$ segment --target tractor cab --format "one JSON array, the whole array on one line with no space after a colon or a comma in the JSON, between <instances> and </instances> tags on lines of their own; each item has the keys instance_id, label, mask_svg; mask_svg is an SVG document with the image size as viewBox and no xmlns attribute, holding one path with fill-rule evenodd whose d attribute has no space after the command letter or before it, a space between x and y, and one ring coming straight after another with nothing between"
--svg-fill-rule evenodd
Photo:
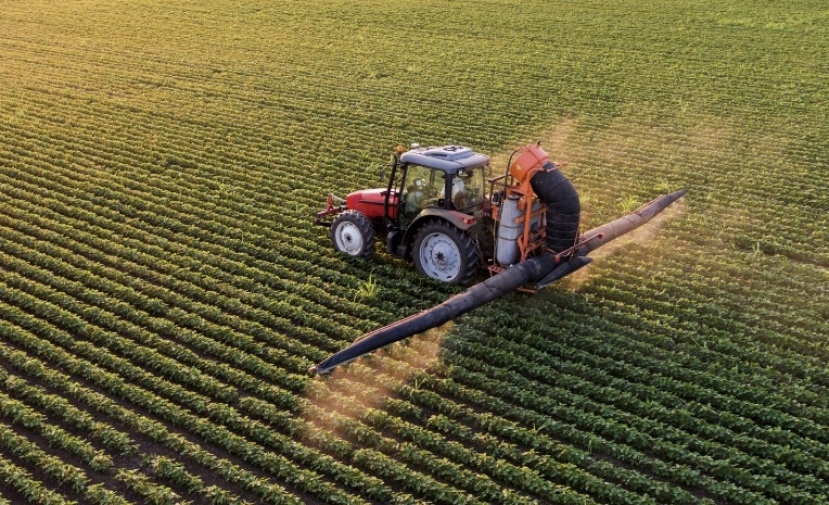
<instances>
[{"instance_id":1,"label":"tractor cab","mask_svg":"<svg viewBox=\"0 0 829 505\"><path fill-rule=\"evenodd\" d=\"M452 145L448 146L424 148L416 147L402 154L399 160L402 166L400 178L393 189L395 194L399 195L399 209L396 227L401 230L405 230L427 209L451 211L470 215L481 208L484 202L485 174L484 168L488 165L489 157L461 146Z\"/></svg>"},{"instance_id":2,"label":"tractor cab","mask_svg":"<svg viewBox=\"0 0 829 505\"><path fill-rule=\"evenodd\" d=\"M462 146L421 147L415 144L408 152L399 147L390 166L391 172L386 188L369 189L349 193L339 206L334 204L335 197L330 194L327 208L318 214L316 223L329 226L334 249L355 256L369 257L374 251L375 236L384 238L386 252L396 256L412 259L417 270L427 276L449 283L466 284L471 281L478 267L485 265L481 243L491 237L490 218L485 211L489 202L486 194L489 157ZM335 220L328 222L324 218L336 214Z\"/></svg>"}]
</instances>

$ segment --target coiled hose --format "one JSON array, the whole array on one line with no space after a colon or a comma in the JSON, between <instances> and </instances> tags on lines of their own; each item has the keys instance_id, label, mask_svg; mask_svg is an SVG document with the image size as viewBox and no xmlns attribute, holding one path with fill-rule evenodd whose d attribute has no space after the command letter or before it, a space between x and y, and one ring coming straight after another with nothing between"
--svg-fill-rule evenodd
<instances>
[{"instance_id":1,"label":"coiled hose","mask_svg":"<svg viewBox=\"0 0 829 505\"><path fill-rule=\"evenodd\" d=\"M566 250L574 245L578 236L580 219L580 200L575 187L552 162L546 162L542 169L534 174L530 181L533 190L546 205L546 243L549 250L556 253Z\"/></svg>"}]
</instances>

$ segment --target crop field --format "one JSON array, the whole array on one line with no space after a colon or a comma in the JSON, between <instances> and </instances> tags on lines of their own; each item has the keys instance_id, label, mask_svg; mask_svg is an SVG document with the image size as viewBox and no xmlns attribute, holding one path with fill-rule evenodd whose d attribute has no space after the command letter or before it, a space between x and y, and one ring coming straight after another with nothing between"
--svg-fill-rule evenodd
<instances>
[{"instance_id":1,"label":"crop field","mask_svg":"<svg viewBox=\"0 0 829 505\"><path fill-rule=\"evenodd\" d=\"M259 504L828 504L829 486L829 8L824 0L605 1L401 0L0 0L0 504ZM369 262L334 253L326 228L312 225L328 194L379 186L378 169L397 145L460 143L491 155L499 174L511 149L539 138L580 192L586 229L608 221L663 193L688 187L689 195L634 238L603 249L586 272L533 296L515 293L434 330L389 347L320 379L305 370L368 331L435 305L461 290L417 275L412 265L378 251Z\"/></svg>"}]
</instances>

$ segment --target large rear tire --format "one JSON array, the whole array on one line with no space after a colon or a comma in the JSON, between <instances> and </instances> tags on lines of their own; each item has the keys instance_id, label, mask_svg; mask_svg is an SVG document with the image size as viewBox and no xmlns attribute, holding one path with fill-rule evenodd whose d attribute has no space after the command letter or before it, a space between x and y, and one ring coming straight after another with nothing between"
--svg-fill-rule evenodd
<instances>
[{"instance_id":1,"label":"large rear tire","mask_svg":"<svg viewBox=\"0 0 829 505\"><path fill-rule=\"evenodd\" d=\"M477 250L469 234L444 221L436 221L425 225L417 232L412 251L414 263L418 272L424 275L444 282L461 285L465 285L472 281L476 272L478 264L478 255Z\"/></svg>"},{"instance_id":2,"label":"large rear tire","mask_svg":"<svg viewBox=\"0 0 829 505\"><path fill-rule=\"evenodd\" d=\"M370 222L366 216L358 211L351 210L347 210L340 213L334 220L331 226L331 239L336 250L354 256L358 256L368 258L374 252L375 244L375 234Z\"/></svg>"}]
</instances>

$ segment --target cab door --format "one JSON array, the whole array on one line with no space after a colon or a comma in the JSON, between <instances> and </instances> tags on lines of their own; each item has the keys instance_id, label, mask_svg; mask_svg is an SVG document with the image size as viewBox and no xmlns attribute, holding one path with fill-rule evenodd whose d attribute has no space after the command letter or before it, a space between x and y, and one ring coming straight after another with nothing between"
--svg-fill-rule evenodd
<instances>
[{"instance_id":1,"label":"cab door","mask_svg":"<svg viewBox=\"0 0 829 505\"><path fill-rule=\"evenodd\" d=\"M444 195L444 177L439 177L436 170L413 164L407 166L401 181L400 192L399 228L403 230L407 229L410 223L426 208L438 206ZM444 175L441 171L440 175Z\"/></svg>"}]
</instances>

